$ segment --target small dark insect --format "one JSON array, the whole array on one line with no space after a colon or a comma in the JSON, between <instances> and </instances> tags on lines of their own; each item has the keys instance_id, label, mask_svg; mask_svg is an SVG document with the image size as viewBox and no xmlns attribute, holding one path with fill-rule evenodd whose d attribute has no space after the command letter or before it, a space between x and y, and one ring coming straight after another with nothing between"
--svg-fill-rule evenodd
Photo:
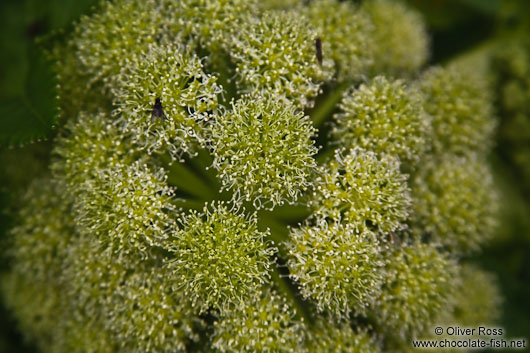
<instances>
[{"instance_id":1,"label":"small dark insect","mask_svg":"<svg viewBox=\"0 0 530 353\"><path fill-rule=\"evenodd\" d=\"M321 65L323 60L322 51L322 43L320 38L316 38L315 42L316 52L316 56L319 63Z\"/></svg>"},{"instance_id":2,"label":"small dark insect","mask_svg":"<svg viewBox=\"0 0 530 353\"><path fill-rule=\"evenodd\" d=\"M165 113L164 115L163 109L160 98L156 98L153 108L151 116L151 122L154 122L156 118L159 118L163 120L165 117Z\"/></svg>"}]
</instances>

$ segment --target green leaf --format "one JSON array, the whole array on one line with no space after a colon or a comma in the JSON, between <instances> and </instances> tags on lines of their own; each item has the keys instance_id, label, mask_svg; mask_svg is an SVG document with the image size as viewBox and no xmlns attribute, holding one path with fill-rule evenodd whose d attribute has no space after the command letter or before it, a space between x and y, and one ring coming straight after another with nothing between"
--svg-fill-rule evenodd
<instances>
[{"instance_id":1,"label":"green leaf","mask_svg":"<svg viewBox=\"0 0 530 353\"><path fill-rule=\"evenodd\" d=\"M33 45L28 48L28 56L29 64L23 87L22 92L16 96L4 99L0 103L0 145L18 145L46 138L51 134L53 127L56 123L57 113L56 84L55 78L51 64L45 57L43 52L37 47Z\"/></svg>"},{"instance_id":2,"label":"green leaf","mask_svg":"<svg viewBox=\"0 0 530 353\"><path fill-rule=\"evenodd\" d=\"M42 51L35 43L36 38L44 45L53 46L59 35L71 28L70 24L82 14L87 12L96 4L98 0L51 0L47 2L47 6L42 6L42 2L38 0L5 0L0 2L0 50L1 54L0 63L0 146L7 146L23 144L48 137L51 133L53 126L56 122L56 107L57 107L54 76L51 64L47 62Z\"/></svg>"}]
</instances>

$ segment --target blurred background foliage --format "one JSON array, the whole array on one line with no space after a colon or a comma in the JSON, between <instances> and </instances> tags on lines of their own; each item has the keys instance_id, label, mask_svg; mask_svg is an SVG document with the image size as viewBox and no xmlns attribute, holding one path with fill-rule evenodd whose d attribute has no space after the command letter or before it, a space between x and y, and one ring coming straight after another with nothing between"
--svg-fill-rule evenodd
<instances>
[{"instance_id":1,"label":"blurred background foliage","mask_svg":"<svg viewBox=\"0 0 530 353\"><path fill-rule=\"evenodd\" d=\"M526 337L528 346L530 335L530 27L530 0L406 0L409 4L422 12L432 37L432 55L429 64L441 64L465 52L487 46L494 47L495 54L493 62L496 86L497 112L499 123L496 148L491 159L502 195L501 204L501 222L496 239L474 260L480 262L485 269L497 274L504 295L503 314L499 326L504 327L508 337ZM56 94L52 63L48 62L44 53L51 43L67 34L76 18L91 11L98 0L1 0L0 6L0 210L0 241L9 227L10 221L7 210L14 201L12 195L18 190L23 190L29 181L45 169L56 124ZM35 348L25 345L10 314L0 305L0 352L35 352ZM0 271L3 266L0 258Z\"/></svg>"}]
</instances>

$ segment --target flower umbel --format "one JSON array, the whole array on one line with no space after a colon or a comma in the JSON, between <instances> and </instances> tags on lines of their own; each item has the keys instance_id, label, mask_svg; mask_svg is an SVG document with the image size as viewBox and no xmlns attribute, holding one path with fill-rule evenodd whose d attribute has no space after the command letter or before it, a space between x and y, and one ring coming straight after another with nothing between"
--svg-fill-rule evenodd
<instances>
[{"instance_id":1,"label":"flower umbel","mask_svg":"<svg viewBox=\"0 0 530 353\"><path fill-rule=\"evenodd\" d=\"M17 199L13 211L15 223L7 238L9 267L2 274L1 291L25 336L44 352L164 353L207 352L345 352L370 353L401 350L406 340L423 333L435 320L474 322L495 316L497 299L496 286L477 286L473 277L486 281L489 276L461 261L462 255L479 250L495 224L496 193L487 158L494 126L485 58L469 57L421 72L428 54L425 27L419 16L405 5L387 0L364 1L362 5L334 0L295 1L193 0L115 0L103 3L76 24L72 36L55 49L61 122L51 146L50 168L34 179L26 195ZM489 312L475 316L469 313L477 308ZM473 303L468 302L462 292L472 293ZM21 166L9 175L21 175Z\"/></svg>"}]
</instances>

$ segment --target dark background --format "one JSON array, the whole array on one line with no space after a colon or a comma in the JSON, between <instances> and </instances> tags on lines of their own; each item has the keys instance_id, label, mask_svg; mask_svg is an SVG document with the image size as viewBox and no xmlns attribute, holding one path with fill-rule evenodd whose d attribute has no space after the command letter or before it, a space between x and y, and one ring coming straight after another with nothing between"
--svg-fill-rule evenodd
<instances>
[{"instance_id":1,"label":"dark background","mask_svg":"<svg viewBox=\"0 0 530 353\"><path fill-rule=\"evenodd\" d=\"M49 140L54 134L56 122L55 82L52 67L42 54L52 41L68 34L73 22L83 14L89 13L98 1L92 0L1 0L0 5L0 209L5 210L13 203L12 195L46 167L50 146ZM530 181L521 174L520 167L513 163L513 149L499 131L496 148L490 159L502 194L501 207L501 222L496 239L479 255L472 260L480 263L482 267L497 275L504 299L499 326L505 328L506 337L526 337L528 347L530 336ZM484 43L492 41L528 41L530 36L530 0L407 0L411 4L423 13L432 39L432 55L429 64L441 64L462 53ZM13 319L0 303L0 352L35 352L34 347L24 343ZM10 219L6 212L0 212L0 245L10 224ZM507 118L499 108L498 115L500 127ZM6 267L0 256L0 271Z\"/></svg>"}]
</instances>

